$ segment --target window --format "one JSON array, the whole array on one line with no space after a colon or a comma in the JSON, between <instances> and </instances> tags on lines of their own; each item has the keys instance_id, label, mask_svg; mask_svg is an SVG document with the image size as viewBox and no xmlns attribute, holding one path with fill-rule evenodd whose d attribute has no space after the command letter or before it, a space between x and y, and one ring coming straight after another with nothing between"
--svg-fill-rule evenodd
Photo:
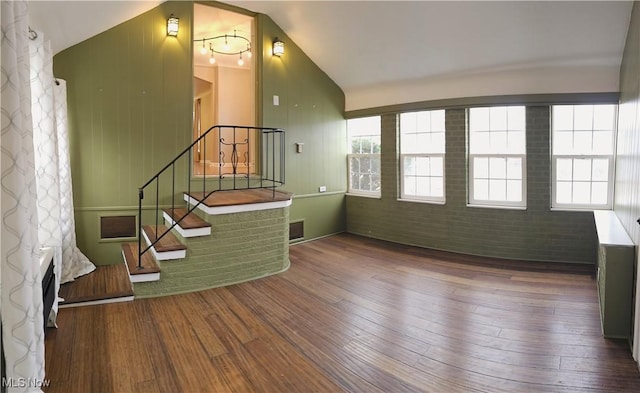
<instances>
[{"instance_id":1,"label":"window","mask_svg":"<svg viewBox=\"0 0 640 393\"><path fill-rule=\"evenodd\" d=\"M444 163L445 155L445 110L435 110L400 114L400 119L401 199L407 199L438 202L445 202L444 186L445 182Z\"/></svg>"},{"instance_id":2,"label":"window","mask_svg":"<svg viewBox=\"0 0 640 393\"><path fill-rule=\"evenodd\" d=\"M348 140L349 145L348 148L349 193L374 196L380 196L381 179L380 174L380 141L381 119L379 115L372 117L349 119L347 122Z\"/></svg>"},{"instance_id":3,"label":"window","mask_svg":"<svg viewBox=\"0 0 640 393\"><path fill-rule=\"evenodd\" d=\"M498 207L526 207L526 152L525 107L521 106L505 107L471 108L469 114L469 203L473 205L484 205Z\"/></svg>"},{"instance_id":4,"label":"window","mask_svg":"<svg viewBox=\"0 0 640 393\"><path fill-rule=\"evenodd\" d=\"M552 208L603 209L611 208L612 204L613 172L613 158L616 122L616 105L558 105L552 107Z\"/></svg>"}]
</instances>

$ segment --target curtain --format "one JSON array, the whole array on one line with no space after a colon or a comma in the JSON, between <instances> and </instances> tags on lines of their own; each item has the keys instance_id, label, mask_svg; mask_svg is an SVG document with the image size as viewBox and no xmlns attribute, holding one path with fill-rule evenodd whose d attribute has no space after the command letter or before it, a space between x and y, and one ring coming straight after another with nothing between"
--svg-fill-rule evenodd
<instances>
[{"instance_id":1,"label":"curtain","mask_svg":"<svg viewBox=\"0 0 640 393\"><path fill-rule=\"evenodd\" d=\"M2 101L0 150L1 162L0 180L2 220L0 262L0 282L3 348L8 392L40 391L39 384L44 378L44 340L39 256L38 223L36 196L35 165L31 111L31 96L29 82L29 49L27 4L23 1L8 2L1 1L1 97Z\"/></svg>"},{"instance_id":2,"label":"curtain","mask_svg":"<svg viewBox=\"0 0 640 393\"><path fill-rule=\"evenodd\" d=\"M53 248L57 290L60 284L92 271L96 268L80 251L76 245L67 125L66 82L53 79L51 47L39 32L30 38L26 1L2 2L2 49L1 82L2 97L0 202L1 206L2 231L0 257L0 281L3 357L5 361L6 383L9 392L39 392L44 379L44 354L43 307L39 259L41 246ZM48 322L54 325L57 311L57 300Z\"/></svg>"},{"instance_id":3,"label":"curtain","mask_svg":"<svg viewBox=\"0 0 640 393\"><path fill-rule=\"evenodd\" d=\"M36 32L36 38L30 42L30 54L33 131L37 193L38 216L39 220L38 235L42 247L51 247L54 251L54 261L57 291L61 283L72 281L79 276L92 272L96 268L78 248L76 244L71 175L70 170L67 120L66 81L54 79L50 44L40 32ZM55 324L58 306L56 299L50 318L50 324Z\"/></svg>"}]
</instances>

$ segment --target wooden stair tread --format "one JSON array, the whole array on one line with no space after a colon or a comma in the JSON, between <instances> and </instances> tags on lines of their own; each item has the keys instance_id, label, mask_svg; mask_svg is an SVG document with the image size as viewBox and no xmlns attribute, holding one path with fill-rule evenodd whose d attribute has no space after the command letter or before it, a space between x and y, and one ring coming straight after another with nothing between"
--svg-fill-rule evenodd
<instances>
[{"instance_id":1,"label":"wooden stair tread","mask_svg":"<svg viewBox=\"0 0 640 393\"><path fill-rule=\"evenodd\" d=\"M172 209L164 209L164 212L171 217L175 221L179 221L182 217L186 217L177 225L184 229L197 229L211 227L211 223L207 222L194 213L187 214L188 210L185 208L176 208Z\"/></svg>"},{"instance_id":2,"label":"wooden stair tread","mask_svg":"<svg viewBox=\"0 0 640 393\"><path fill-rule=\"evenodd\" d=\"M157 232L158 237L162 236L159 241L153 246L156 252L166 252L182 250L186 250L186 246L171 232L170 232L163 236L161 235L168 230L168 227L164 225L158 225ZM144 225L143 229L148 239L153 243L156 239L156 225Z\"/></svg>"},{"instance_id":3,"label":"wooden stair tread","mask_svg":"<svg viewBox=\"0 0 640 393\"><path fill-rule=\"evenodd\" d=\"M65 300L60 302L61 307L63 305L96 301L120 298L123 297L129 297L134 295L133 288L126 269L122 263L113 265L96 266L95 271L83 276L77 278L73 281L60 285L59 296Z\"/></svg>"},{"instance_id":4,"label":"wooden stair tread","mask_svg":"<svg viewBox=\"0 0 640 393\"><path fill-rule=\"evenodd\" d=\"M289 192L267 189L244 189L242 190L225 190L217 191L208 196L203 202L204 206L211 207L230 206L234 205L253 204L275 202L290 200L293 194ZM206 194L203 192L193 192L189 193L184 193L201 202Z\"/></svg>"},{"instance_id":5,"label":"wooden stair tread","mask_svg":"<svg viewBox=\"0 0 640 393\"><path fill-rule=\"evenodd\" d=\"M142 255L142 269L138 269L138 259L139 249L137 243L125 243L121 245L129 271L131 275L155 273L159 273L161 271L159 266L153 257L150 251L149 251Z\"/></svg>"}]
</instances>

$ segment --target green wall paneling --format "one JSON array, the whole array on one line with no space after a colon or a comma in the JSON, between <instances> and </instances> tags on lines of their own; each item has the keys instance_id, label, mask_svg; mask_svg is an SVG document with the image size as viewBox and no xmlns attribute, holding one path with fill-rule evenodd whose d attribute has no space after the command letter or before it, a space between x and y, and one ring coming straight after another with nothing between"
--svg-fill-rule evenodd
<instances>
[{"instance_id":1,"label":"green wall paneling","mask_svg":"<svg viewBox=\"0 0 640 393\"><path fill-rule=\"evenodd\" d=\"M79 247L98 265L117 263L121 260L118 242L100 242L97 223L101 211L111 211L115 207L132 207L138 204L137 188L158 171L190 142L192 108L191 32L192 4L188 2L170 1L61 52L54 57L54 72L56 77L67 80L68 96L71 164L76 212L76 226ZM180 32L178 37L166 37L166 20L172 13L180 18ZM180 189L186 187L186 170L177 171ZM170 182L163 182L160 189L161 195L168 192Z\"/></svg>"},{"instance_id":2,"label":"green wall paneling","mask_svg":"<svg viewBox=\"0 0 640 393\"><path fill-rule=\"evenodd\" d=\"M345 197L343 192L337 192L335 193L306 195L298 197L294 195L290 213L291 221L304 220L304 240L314 239L328 235L343 232L346 226L345 219L346 214L344 201Z\"/></svg>"},{"instance_id":3,"label":"green wall paneling","mask_svg":"<svg viewBox=\"0 0 640 393\"><path fill-rule=\"evenodd\" d=\"M134 208L137 204L137 189L190 143L192 114L192 59L191 25L193 18L193 2L170 1L57 54L54 59L54 75L67 81L72 172L77 219L78 245L97 264L119 263L119 245L115 242L100 242L96 223L102 211L110 211L117 207ZM262 49L263 56L257 58L258 92L259 123L269 127L280 127L286 130L286 190L302 195L315 193L322 184L330 193L346 189L344 94L266 15L257 15L258 50ZM344 210L342 198L323 197L305 200L293 208L296 217L311 217L306 223L308 233L320 236L344 230L344 215L334 213ZM176 171L178 182L175 192L176 203L183 201L180 191L187 189L186 160L178 163ZM270 56L271 41L275 36L282 38L287 44L286 54L281 59ZM177 38L166 36L166 19L171 13L180 18L180 32ZM165 175L160 182L160 204L171 204L170 180ZM324 209L331 212L333 223L306 211ZM155 204L155 188L146 190L144 204ZM301 154L294 153L294 142L305 142L305 151ZM273 95L280 95L280 106L272 106ZM192 185L196 190L202 183L192 178ZM216 179L207 179L208 184L217 183Z\"/></svg>"},{"instance_id":4,"label":"green wall paneling","mask_svg":"<svg viewBox=\"0 0 640 393\"><path fill-rule=\"evenodd\" d=\"M336 84L306 56L304 52L266 15L259 14L258 19L259 33L262 37L263 55L261 59L260 116L263 126L284 128L286 132L286 183L283 189L295 193L291 211L291 221L305 219L305 240L345 231L344 193L346 187L346 123L344 119L344 94ZM285 42L285 55L279 58L271 55L271 45L275 36ZM297 142L304 144L302 153L297 153L295 146ZM320 185L327 187L327 195L318 194ZM273 95L279 96L279 106L273 105Z\"/></svg>"}]
</instances>

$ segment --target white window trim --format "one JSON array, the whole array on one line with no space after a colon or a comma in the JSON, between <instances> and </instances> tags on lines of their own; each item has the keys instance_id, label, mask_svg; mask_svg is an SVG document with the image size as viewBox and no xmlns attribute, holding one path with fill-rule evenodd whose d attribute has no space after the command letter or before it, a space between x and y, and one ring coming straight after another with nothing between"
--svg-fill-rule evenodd
<instances>
[{"instance_id":1,"label":"white window trim","mask_svg":"<svg viewBox=\"0 0 640 393\"><path fill-rule=\"evenodd\" d=\"M613 208L614 188L611 183L614 181L615 171L615 155L555 155L551 154L552 185L551 200L551 210L578 210L582 211L601 210L610 210ZM568 204L556 203L557 183L557 172L556 167L558 159L567 159L565 158L590 159L608 159L609 163L608 168L608 175L607 204ZM613 148L615 151L615 142Z\"/></svg>"},{"instance_id":2,"label":"white window trim","mask_svg":"<svg viewBox=\"0 0 640 393\"><path fill-rule=\"evenodd\" d=\"M380 173L381 171L381 153L369 153L371 154L363 153L351 153L347 155L347 163L348 185L348 189L347 193L351 195L365 196L372 197L381 197L381 191L369 191L358 189L353 189L351 182L351 157L377 157L380 162Z\"/></svg>"},{"instance_id":3,"label":"white window trim","mask_svg":"<svg viewBox=\"0 0 640 393\"><path fill-rule=\"evenodd\" d=\"M551 194L550 209L558 211L582 211L605 210L613 210L615 191L615 177L618 125L618 118L620 106L616 103L591 104L594 105L614 105L614 122L612 132L612 154L604 155L591 154L589 155L554 155L554 140L553 117L553 105L549 106L550 114L550 138L551 142L550 147L551 169ZM606 205L589 204L560 204L556 203L556 191L557 187L556 180L556 158L609 158L609 164L608 185L607 196L608 202Z\"/></svg>"},{"instance_id":4,"label":"white window trim","mask_svg":"<svg viewBox=\"0 0 640 393\"><path fill-rule=\"evenodd\" d=\"M400 200L407 201L413 201L429 203L442 204L446 203L446 171L444 166L445 164L445 153L419 153L415 154L400 154ZM404 174L404 157L441 157L443 160L443 196L439 197L415 195L406 195L404 192L404 181L405 177Z\"/></svg>"},{"instance_id":5,"label":"white window trim","mask_svg":"<svg viewBox=\"0 0 640 393\"><path fill-rule=\"evenodd\" d=\"M473 207L483 207L502 208L525 209L527 205L527 167L526 154L469 154L468 157L469 162L468 167L469 168L468 175L468 206ZM513 157L518 157L522 159L522 201L518 202L506 201L482 200L477 200L473 198L474 192L474 157L485 157L489 158L494 157L506 158Z\"/></svg>"}]
</instances>

